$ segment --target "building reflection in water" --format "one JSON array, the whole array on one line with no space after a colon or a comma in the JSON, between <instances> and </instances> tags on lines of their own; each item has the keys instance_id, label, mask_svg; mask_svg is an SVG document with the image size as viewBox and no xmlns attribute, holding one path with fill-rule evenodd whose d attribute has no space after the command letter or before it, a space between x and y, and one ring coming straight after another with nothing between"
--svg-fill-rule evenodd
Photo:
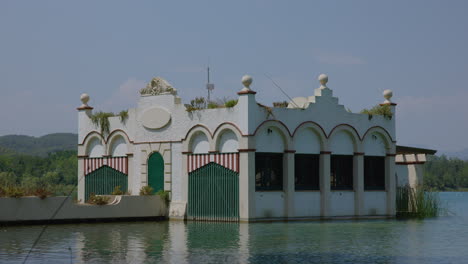
<instances>
[{"instance_id":1,"label":"building reflection in water","mask_svg":"<svg viewBox=\"0 0 468 264\"><path fill-rule=\"evenodd\" d=\"M331 262L347 260L360 262L375 261L382 263L395 263L402 259L395 252L396 244L401 243L400 238L393 233L393 224L384 222L340 222L266 223L245 224L241 223L198 222L188 222L170 221L166 222L122 223L81 225L76 238L75 259L77 263L97 263L104 262L123 263L249 263L276 262L307 262L312 263Z\"/></svg>"}]
</instances>

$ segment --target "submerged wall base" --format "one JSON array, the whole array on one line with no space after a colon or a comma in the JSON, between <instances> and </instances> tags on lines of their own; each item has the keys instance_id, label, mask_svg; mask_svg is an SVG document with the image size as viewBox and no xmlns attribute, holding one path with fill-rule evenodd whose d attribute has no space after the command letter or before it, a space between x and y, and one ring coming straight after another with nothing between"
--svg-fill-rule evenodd
<instances>
[{"instance_id":1,"label":"submerged wall base","mask_svg":"<svg viewBox=\"0 0 468 264\"><path fill-rule=\"evenodd\" d=\"M36 197L8 198L0 198L0 224L44 222L73 222L102 221L159 219L167 217L167 208L165 203L158 195L152 196L117 196L114 203L106 205L101 205L77 204L70 199L64 196L60 197L50 197L43 199ZM63 206L58 212L56 216L52 218L53 214L65 199L66 200Z\"/></svg>"}]
</instances>

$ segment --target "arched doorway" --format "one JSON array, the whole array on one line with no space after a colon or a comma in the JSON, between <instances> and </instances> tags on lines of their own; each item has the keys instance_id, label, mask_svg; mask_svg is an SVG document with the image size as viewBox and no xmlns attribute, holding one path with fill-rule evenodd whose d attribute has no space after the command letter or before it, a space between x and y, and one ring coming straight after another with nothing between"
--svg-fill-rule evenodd
<instances>
[{"instance_id":1,"label":"arched doorway","mask_svg":"<svg viewBox=\"0 0 468 264\"><path fill-rule=\"evenodd\" d=\"M153 188L155 193L161 190L164 190L164 162L163 158L160 153L156 152L154 152L149 156L147 165L148 167L148 185Z\"/></svg>"}]
</instances>

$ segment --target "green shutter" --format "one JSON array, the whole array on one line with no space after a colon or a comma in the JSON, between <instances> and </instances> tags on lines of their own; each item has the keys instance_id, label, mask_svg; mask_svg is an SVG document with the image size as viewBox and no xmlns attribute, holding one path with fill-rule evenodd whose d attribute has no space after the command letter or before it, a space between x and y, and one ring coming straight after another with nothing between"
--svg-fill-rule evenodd
<instances>
[{"instance_id":1,"label":"green shutter","mask_svg":"<svg viewBox=\"0 0 468 264\"><path fill-rule=\"evenodd\" d=\"M164 190L164 162L163 158L160 153L156 152L152 154L151 154L148 160L148 185L153 188L155 193L161 190Z\"/></svg>"},{"instance_id":2,"label":"green shutter","mask_svg":"<svg viewBox=\"0 0 468 264\"><path fill-rule=\"evenodd\" d=\"M107 195L112 194L116 186L120 186L120 188L123 192L127 192L128 184L128 179L127 175L108 166L102 166L102 167L92 172L85 176L85 201L87 201L92 192L96 195Z\"/></svg>"},{"instance_id":3,"label":"green shutter","mask_svg":"<svg viewBox=\"0 0 468 264\"><path fill-rule=\"evenodd\" d=\"M189 182L188 213L188 219L193 220L228 221L239 221L239 190L238 185L239 177L237 173L218 164L212 162L190 173L189 174Z\"/></svg>"}]
</instances>

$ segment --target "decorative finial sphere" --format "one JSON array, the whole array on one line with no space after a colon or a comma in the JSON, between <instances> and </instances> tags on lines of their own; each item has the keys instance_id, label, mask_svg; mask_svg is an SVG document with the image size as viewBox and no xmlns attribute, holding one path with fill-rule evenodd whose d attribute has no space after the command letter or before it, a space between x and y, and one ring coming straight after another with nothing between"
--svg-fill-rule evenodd
<instances>
[{"instance_id":1,"label":"decorative finial sphere","mask_svg":"<svg viewBox=\"0 0 468 264\"><path fill-rule=\"evenodd\" d=\"M383 91L383 95L386 100L390 101L390 99L393 95L393 94L392 90L388 89L387 89Z\"/></svg>"},{"instance_id":2,"label":"decorative finial sphere","mask_svg":"<svg viewBox=\"0 0 468 264\"><path fill-rule=\"evenodd\" d=\"M82 94L81 94L80 98L81 102L85 105L87 105L88 102L90 98L88 94L84 93Z\"/></svg>"},{"instance_id":3,"label":"decorative finial sphere","mask_svg":"<svg viewBox=\"0 0 468 264\"><path fill-rule=\"evenodd\" d=\"M326 85L326 84L328 81L328 76L325 74L320 74L318 78L318 79L321 84L322 85Z\"/></svg>"},{"instance_id":4,"label":"decorative finial sphere","mask_svg":"<svg viewBox=\"0 0 468 264\"><path fill-rule=\"evenodd\" d=\"M250 86L253 80L251 76L249 75L244 75L242 78L242 84L245 86L243 87L250 88Z\"/></svg>"}]
</instances>

